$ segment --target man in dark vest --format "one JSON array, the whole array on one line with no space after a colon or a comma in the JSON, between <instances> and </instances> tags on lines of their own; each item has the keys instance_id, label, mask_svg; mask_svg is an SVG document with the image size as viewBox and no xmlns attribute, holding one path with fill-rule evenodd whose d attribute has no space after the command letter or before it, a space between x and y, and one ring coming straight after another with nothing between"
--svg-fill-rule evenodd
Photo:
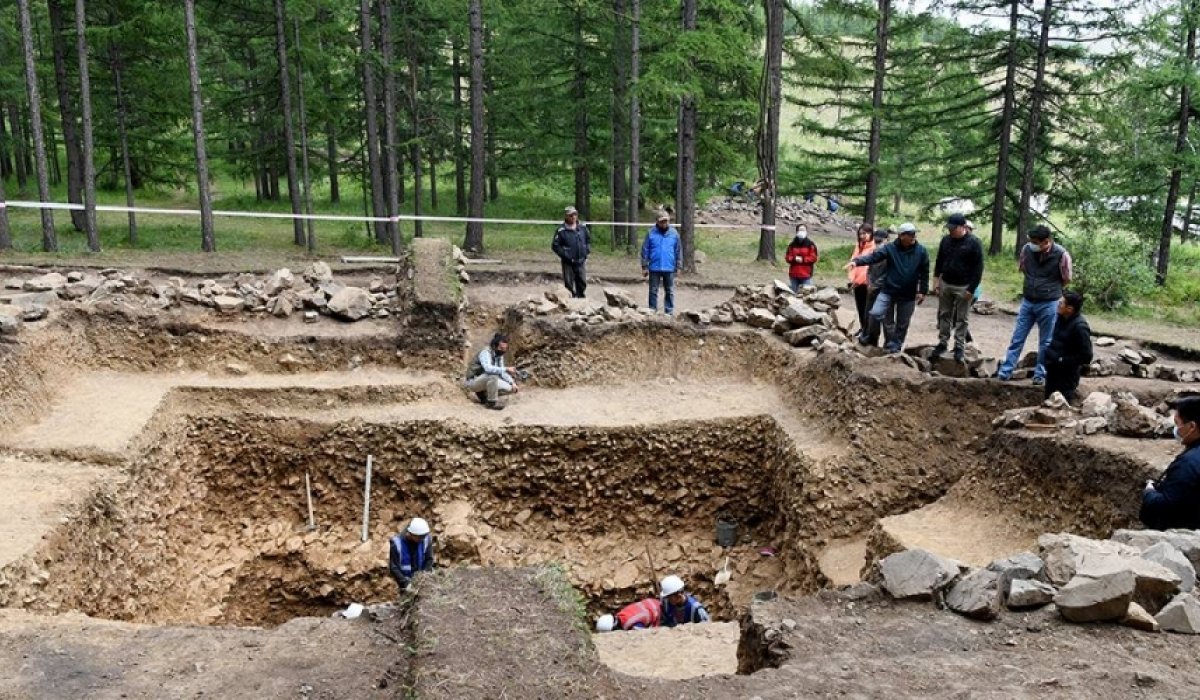
<instances>
[{"instance_id":1,"label":"man in dark vest","mask_svg":"<svg viewBox=\"0 0 1200 700\"><path fill-rule=\"evenodd\" d=\"M392 537L389 542L389 571L402 591L407 591L412 578L419 572L432 570L434 566L434 557L430 527L424 519L414 516L410 521L405 531Z\"/></svg>"},{"instance_id":2,"label":"man in dark vest","mask_svg":"<svg viewBox=\"0 0 1200 700\"><path fill-rule=\"evenodd\" d=\"M1070 255L1062 246L1054 243L1050 229L1040 224L1028 233L1029 243L1021 249L1018 268L1024 273L1023 294L1010 344L1005 359L1000 365L995 376L1002 381L1009 381L1024 348L1024 344L1034 325L1038 327L1038 357L1033 379L1033 385L1045 385L1044 353L1051 340L1056 319L1059 301L1072 278L1072 264Z\"/></svg>"},{"instance_id":3,"label":"man in dark vest","mask_svg":"<svg viewBox=\"0 0 1200 700\"><path fill-rule=\"evenodd\" d=\"M590 234L586 224L578 221L578 211L573 205L565 208L564 221L557 229L552 242L552 250L560 258L564 285L571 293L573 298L585 298L586 285L586 261L590 251Z\"/></svg>"}]
</instances>

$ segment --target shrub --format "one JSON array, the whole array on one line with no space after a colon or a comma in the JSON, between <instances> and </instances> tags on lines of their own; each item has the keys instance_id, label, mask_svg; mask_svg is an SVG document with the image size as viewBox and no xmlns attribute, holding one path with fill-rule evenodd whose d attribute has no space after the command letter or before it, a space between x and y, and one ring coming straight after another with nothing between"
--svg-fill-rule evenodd
<instances>
[{"instance_id":1,"label":"shrub","mask_svg":"<svg viewBox=\"0 0 1200 700\"><path fill-rule=\"evenodd\" d=\"M1154 290L1154 275L1150 265L1149 251L1143 244L1123 235L1094 230L1090 232L1062 238L1061 242L1072 255L1074 278L1069 287L1087 298L1089 303L1106 310L1113 310L1126 305L1135 297L1146 295Z\"/></svg>"}]
</instances>

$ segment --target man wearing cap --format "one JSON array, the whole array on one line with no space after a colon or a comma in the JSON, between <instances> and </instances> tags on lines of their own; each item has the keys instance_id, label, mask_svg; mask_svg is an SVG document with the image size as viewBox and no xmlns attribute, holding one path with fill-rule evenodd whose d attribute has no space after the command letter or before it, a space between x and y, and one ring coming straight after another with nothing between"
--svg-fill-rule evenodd
<instances>
[{"instance_id":1,"label":"man wearing cap","mask_svg":"<svg viewBox=\"0 0 1200 700\"><path fill-rule=\"evenodd\" d=\"M965 350L969 333L969 315L975 292L982 278L984 267L984 252L980 240L970 233L967 220L960 214L954 214L947 218L948 233L940 242L934 266L934 292L939 302L937 318L938 322L939 339L930 359L936 359L946 352L951 334L954 336L954 359L959 362L965 361Z\"/></svg>"},{"instance_id":2,"label":"man wearing cap","mask_svg":"<svg viewBox=\"0 0 1200 700\"><path fill-rule=\"evenodd\" d=\"M856 266L867 266L883 260L887 260L887 268L882 281L880 291L869 313L878 322L883 325L886 351L894 353L902 351L910 321L916 305L923 303L928 292L929 264L927 251L917 240L917 227L907 221L899 227L897 241L880 247L868 255L853 258L845 267L848 272ZM895 316L894 326L888 321L894 309Z\"/></svg>"},{"instance_id":3,"label":"man wearing cap","mask_svg":"<svg viewBox=\"0 0 1200 700\"><path fill-rule=\"evenodd\" d=\"M995 376L1002 381L1009 381L1023 349L1025 342L1034 325L1038 326L1038 357L1033 379L1033 385L1044 385L1046 373L1044 363L1044 352L1051 339L1056 320L1059 301L1072 278L1072 262L1069 253L1060 245L1053 242L1050 229L1040 224L1028 233L1029 243L1020 251L1019 268L1024 275L1022 298L1008 351Z\"/></svg>"},{"instance_id":4,"label":"man wearing cap","mask_svg":"<svg viewBox=\"0 0 1200 700\"><path fill-rule=\"evenodd\" d=\"M662 605L661 625L667 627L673 627L681 624L710 622L710 617L704 606L691 595L686 592L683 580L678 575L668 575L660 582L660 590Z\"/></svg>"},{"instance_id":5,"label":"man wearing cap","mask_svg":"<svg viewBox=\"0 0 1200 700\"><path fill-rule=\"evenodd\" d=\"M667 315L672 315L674 310L674 286L675 276L682 264L681 240L677 231L670 223L670 215L665 211L659 211L656 217L656 223L646 235L641 252L641 265L643 278L649 278L649 308L657 311L658 291L661 285L664 291L664 310Z\"/></svg>"},{"instance_id":6,"label":"man wearing cap","mask_svg":"<svg viewBox=\"0 0 1200 700\"><path fill-rule=\"evenodd\" d=\"M586 260L590 252L590 234L586 224L578 221L578 210L573 206L568 206L565 210L563 223L557 228L552 243L552 250L561 259L563 282L574 298L584 298L586 287Z\"/></svg>"},{"instance_id":7,"label":"man wearing cap","mask_svg":"<svg viewBox=\"0 0 1200 700\"><path fill-rule=\"evenodd\" d=\"M389 542L389 571L402 591L408 590L412 578L419 572L432 570L434 566L434 556L430 528L426 520L415 516L410 521L404 532L393 536Z\"/></svg>"}]
</instances>

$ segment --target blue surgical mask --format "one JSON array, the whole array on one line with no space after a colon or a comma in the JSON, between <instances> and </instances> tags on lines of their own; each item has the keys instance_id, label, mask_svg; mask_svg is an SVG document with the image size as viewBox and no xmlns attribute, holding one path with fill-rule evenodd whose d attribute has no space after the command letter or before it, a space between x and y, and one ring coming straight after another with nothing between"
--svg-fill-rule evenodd
<instances>
[{"instance_id":1,"label":"blue surgical mask","mask_svg":"<svg viewBox=\"0 0 1200 700\"><path fill-rule=\"evenodd\" d=\"M1173 428L1173 436L1177 441L1182 442L1183 440L1180 430L1179 426L1175 425Z\"/></svg>"}]
</instances>

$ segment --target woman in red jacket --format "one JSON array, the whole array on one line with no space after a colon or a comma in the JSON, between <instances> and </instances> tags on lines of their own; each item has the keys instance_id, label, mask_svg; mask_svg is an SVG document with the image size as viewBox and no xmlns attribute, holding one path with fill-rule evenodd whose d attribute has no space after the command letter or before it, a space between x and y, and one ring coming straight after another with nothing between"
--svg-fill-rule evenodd
<instances>
[{"instance_id":1,"label":"woman in red jacket","mask_svg":"<svg viewBox=\"0 0 1200 700\"><path fill-rule=\"evenodd\" d=\"M818 249L814 242L807 237L807 231L805 225L797 225L795 237L786 250L785 260L789 265L789 277L793 292L797 292L801 286L812 286L814 269L819 257Z\"/></svg>"},{"instance_id":2,"label":"woman in red jacket","mask_svg":"<svg viewBox=\"0 0 1200 700\"><path fill-rule=\"evenodd\" d=\"M867 303L869 294L868 273L868 267L855 267L847 273L854 296L859 320L859 328L865 330L868 326L867 314L869 307ZM850 259L871 254L875 250L874 229L872 225L864 222L859 228L857 234L857 243Z\"/></svg>"}]
</instances>

